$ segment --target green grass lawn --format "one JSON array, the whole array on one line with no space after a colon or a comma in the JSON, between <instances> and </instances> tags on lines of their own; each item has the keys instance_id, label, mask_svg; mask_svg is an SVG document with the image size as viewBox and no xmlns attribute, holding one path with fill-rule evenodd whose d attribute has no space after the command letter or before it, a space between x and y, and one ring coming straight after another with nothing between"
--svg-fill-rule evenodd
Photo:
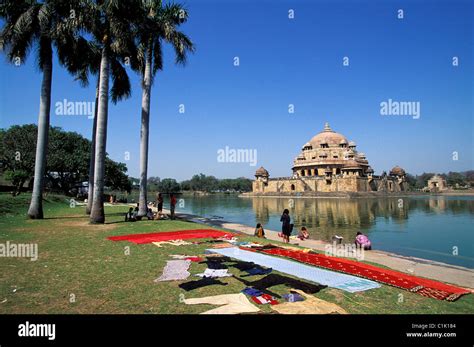
<instances>
[{"instance_id":1,"label":"green grass lawn","mask_svg":"<svg viewBox=\"0 0 474 347\"><path fill-rule=\"evenodd\" d=\"M181 221L144 221L132 223L122 222L127 207L106 207L106 225L90 225L83 206L71 207L65 197L49 196L44 203L45 220L27 220L26 215L30 195L25 194L15 197L0 193L0 243L38 243L39 257L37 261L24 258L0 258L0 313L200 313L214 307L209 305L186 305L179 300L185 298L237 293L246 287L234 277L221 279L227 286L213 285L187 292L178 287L179 282L162 282L158 284L153 282L162 272L170 254L202 255L209 245L172 246L167 244L160 248L152 244L136 245L129 242L114 242L107 240L108 236L126 234L203 228L197 224ZM320 298L337 304L352 313L474 313L474 297L471 293L454 302L440 301L384 285L380 288L353 294L328 287L315 295ZM205 264L191 263L189 280L206 268ZM273 293L281 294L288 293L288 288L282 285L270 288ZM229 271L238 277L245 274L230 266ZM273 312L267 305L259 305L263 312ZM240 240L256 240L249 236L241 236ZM261 277L254 276L245 278L251 281ZM125 255L127 246L131 255Z\"/></svg>"}]
</instances>

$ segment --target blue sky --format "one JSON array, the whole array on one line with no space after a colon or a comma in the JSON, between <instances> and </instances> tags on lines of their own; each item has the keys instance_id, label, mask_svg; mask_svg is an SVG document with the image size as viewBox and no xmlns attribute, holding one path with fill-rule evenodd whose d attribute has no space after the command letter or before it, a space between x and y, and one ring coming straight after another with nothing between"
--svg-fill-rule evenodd
<instances>
[{"instance_id":1,"label":"blue sky","mask_svg":"<svg viewBox=\"0 0 474 347\"><path fill-rule=\"evenodd\" d=\"M152 93L149 176L170 177L182 180L200 172L218 177L252 177L256 168L263 164L273 177L289 175L292 162L303 144L322 129L326 121L337 131L356 141L360 151L364 152L377 174L398 164L411 173L460 171L474 168L473 135L473 1L239 1L193 1L187 3L191 20L182 28L196 43L196 51L184 68L173 65L173 51L165 48L165 68L155 79ZM37 123L41 77L32 54L22 67L7 65L3 56L0 65L0 124L3 129L15 124ZM133 92L131 99L109 106L109 126L107 150L112 159L126 163L132 176L139 175L139 140L141 93L138 76L130 70ZM94 101L94 87L82 88L57 63L54 67L51 121L53 125L90 137L92 121L85 116L63 116L55 114L55 103L64 99L71 101ZM381 116L380 103L388 100L420 102L421 116L418 120L410 116ZM217 150L226 148L257 150L257 167L244 163L222 163L217 161ZM397 19L397 9L404 9L404 19ZM454 56L459 57L459 65L454 67L451 62ZM288 19L288 9L294 9L294 19ZM344 56L349 57L350 66L343 66ZM186 113L179 113L179 104L184 104ZM288 112L289 103L295 106L294 114ZM234 57L239 57L240 65L234 67ZM125 152L130 152L130 160L125 161ZM453 160L454 151L458 152L458 160Z\"/></svg>"}]
</instances>

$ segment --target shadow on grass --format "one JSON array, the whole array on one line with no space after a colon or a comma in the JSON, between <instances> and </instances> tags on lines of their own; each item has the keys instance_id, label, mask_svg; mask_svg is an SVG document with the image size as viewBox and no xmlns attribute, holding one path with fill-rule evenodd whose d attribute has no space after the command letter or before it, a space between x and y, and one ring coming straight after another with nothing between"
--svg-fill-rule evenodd
<instances>
[{"instance_id":1,"label":"shadow on grass","mask_svg":"<svg viewBox=\"0 0 474 347\"><path fill-rule=\"evenodd\" d=\"M108 225L116 224L125 223L129 223L131 222L126 222L123 220L120 221L106 222L103 224Z\"/></svg>"},{"instance_id":2,"label":"shadow on grass","mask_svg":"<svg viewBox=\"0 0 474 347\"><path fill-rule=\"evenodd\" d=\"M65 216L49 217L45 217L42 219L47 220L64 219L74 219L89 218L89 216L87 215L79 216L75 215L77 216Z\"/></svg>"}]
</instances>

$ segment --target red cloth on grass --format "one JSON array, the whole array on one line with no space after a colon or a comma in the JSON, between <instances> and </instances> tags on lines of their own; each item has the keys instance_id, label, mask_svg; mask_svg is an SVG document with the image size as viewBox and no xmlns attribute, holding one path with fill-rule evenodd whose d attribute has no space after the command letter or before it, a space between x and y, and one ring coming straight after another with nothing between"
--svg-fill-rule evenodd
<instances>
[{"instance_id":1,"label":"red cloth on grass","mask_svg":"<svg viewBox=\"0 0 474 347\"><path fill-rule=\"evenodd\" d=\"M272 295L267 294L263 294L259 296L252 296L251 298L255 303L260 304L266 304L270 303L271 305L275 305L280 303L271 296Z\"/></svg>"},{"instance_id":2,"label":"red cloth on grass","mask_svg":"<svg viewBox=\"0 0 474 347\"><path fill-rule=\"evenodd\" d=\"M192 256L184 258L185 260L189 260L193 262L199 262L203 261L203 258L202 258L195 256Z\"/></svg>"},{"instance_id":3,"label":"red cloth on grass","mask_svg":"<svg viewBox=\"0 0 474 347\"><path fill-rule=\"evenodd\" d=\"M470 292L466 289L436 281L422 278L397 271L383 268L348 259L328 256L321 254L317 254L279 248L256 250L268 254L281 256L299 261L305 263L344 273L365 278L389 285L415 292L421 295L442 300L454 301L461 296Z\"/></svg>"},{"instance_id":4,"label":"red cloth on grass","mask_svg":"<svg viewBox=\"0 0 474 347\"><path fill-rule=\"evenodd\" d=\"M127 241L132 242L138 244L143 244L147 243L163 241L192 239L205 238L214 238L223 237L232 238L235 234L230 233L216 230L204 229L198 229L194 230L187 230L166 232L162 232L139 234L134 234L118 236L114 236L108 237L109 240L116 241Z\"/></svg>"}]
</instances>

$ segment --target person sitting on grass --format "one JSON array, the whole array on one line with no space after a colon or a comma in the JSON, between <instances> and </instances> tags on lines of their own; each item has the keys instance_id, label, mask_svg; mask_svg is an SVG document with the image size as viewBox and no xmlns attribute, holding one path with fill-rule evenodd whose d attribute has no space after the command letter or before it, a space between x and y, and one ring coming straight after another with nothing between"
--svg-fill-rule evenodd
<instances>
[{"instance_id":1,"label":"person sitting on grass","mask_svg":"<svg viewBox=\"0 0 474 347\"><path fill-rule=\"evenodd\" d=\"M260 238L265 238L265 233L262 225L260 224L262 223L257 223L254 234L254 236L256 236Z\"/></svg>"},{"instance_id":2,"label":"person sitting on grass","mask_svg":"<svg viewBox=\"0 0 474 347\"><path fill-rule=\"evenodd\" d=\"M298 233L298 234L297 238L301 240L305 240L309 238L309 234L306 227L303 226Z\"/></svg>"},{"instance_id":3,"label":"person sitting on grass","mask_svg":"<svg viewBox=\"0 0 474 347\"><path fill-rule=\"evenodd\" d=\"M147 215L148 220L153 220L154 218L154 216L151 208L148 208Z\"/></svg>"},{"instance_id":4,"label":"person sitting on grass","mask_svg":"<svg viewBox=\"0 0 474 347\"><path fill-rule=\"evenodd\" d=\"M142 219L140 218L142 217L138 216L139 208L139 203L137 203L133 213L133 217L135 221L139 221Z\"/></svg>"},{"instance_id":5,"label":"person sitting on grass","mask_svg":"<svg viewBox=\"0 0 474 347\"><path fill-rule=\"evenodd\" d=\"M361 248L362 248L365 250L371 250L371 242L368 237L360 232L357 232L355 243L356 247Z\"/></svg>"},{"instance_id":6,"label":"person sitting on grass","mask_svg":"<svg viewBox=\"0 0 474 347\"><path fill-rule=\"evenodd\" d=\"M129 221L131 222L136 220L135 215L134 217L133 207L130 207L128 212L127 212L125 216L125 220L126 222Z\"/></svg>"}]
</instances>

